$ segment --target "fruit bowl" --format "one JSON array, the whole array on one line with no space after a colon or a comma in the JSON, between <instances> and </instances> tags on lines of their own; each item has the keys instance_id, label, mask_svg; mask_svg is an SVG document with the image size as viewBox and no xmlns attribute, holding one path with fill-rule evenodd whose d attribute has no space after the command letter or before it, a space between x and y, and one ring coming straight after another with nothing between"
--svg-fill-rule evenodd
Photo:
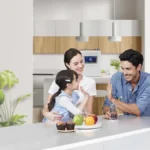
<instances>
[{"instance_id":1,"label":"fruit bowl","mask_svg":"<svg viewBox=\"0 0 150 150\"><path fill-rule=\"evenodd\" d=\"M100 122L98 123L97 123L93 125L84 125L86 124L79 125L75 125L75 129L84 130L92 129L96 129L102 127L102 123Z\"/></svg>"}]
</instances>

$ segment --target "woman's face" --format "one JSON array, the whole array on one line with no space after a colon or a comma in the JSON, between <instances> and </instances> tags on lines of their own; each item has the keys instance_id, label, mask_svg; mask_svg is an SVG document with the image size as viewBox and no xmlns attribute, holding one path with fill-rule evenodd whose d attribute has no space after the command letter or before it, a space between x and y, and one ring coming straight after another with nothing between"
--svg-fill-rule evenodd
<instances>
[{"instance_id":1,"label":"woman's face","mask_svg":"<svg viewBox=\"0 0 150 150\"><path fill-rule=\"evenodd\" d=\"M78 73L76 74L80 74L79 75L83 73L84 65L83 59L81 55L79 54L77 54L77 55L73 57L70 61L70 64L66 64L69 68L70 69Z\"/></svg>"}]
</instances>

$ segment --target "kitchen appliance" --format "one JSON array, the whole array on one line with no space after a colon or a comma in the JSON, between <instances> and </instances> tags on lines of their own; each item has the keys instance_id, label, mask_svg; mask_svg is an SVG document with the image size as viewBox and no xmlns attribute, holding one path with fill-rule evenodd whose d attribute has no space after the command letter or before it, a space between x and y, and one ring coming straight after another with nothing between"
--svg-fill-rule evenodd
<instances>
[{"instance_id":1,"label":"kitchen appliance","mask_svg":"<svg viewBox=\"0 0 150 150\"><path fill-rule=\"evenodd\" d=\"M83 75L87 76L96 77L100 76L100 69L101 71L100 65L101 51L98 49L93 50L95 49L90 49L88 50L81 50L81 52L83 56L85 65L84 68Z\"/></svg>"},{"instance_id":2,"label":"kitchen appliance","mask_svg":"<svg viewBox=\"0 0 150 150\"><path fill-rule=\"evenodd\" d=\"M58 70L42 69L38 68L40 69L34 69L33 72L34 72L33 75L33 89L34 93L33 98L33 106L35 107L39 107L37 108L42 107L42 109L46 101L48 96L48 90L47 91L47 92L44 93L44 79L46 78L50 78L53 80L47 84L50 84L48 85L47 85L47 89L50 89L49 88L52 82L55 78L56 74L57 74Z\"/></svg>"}]
</instances>

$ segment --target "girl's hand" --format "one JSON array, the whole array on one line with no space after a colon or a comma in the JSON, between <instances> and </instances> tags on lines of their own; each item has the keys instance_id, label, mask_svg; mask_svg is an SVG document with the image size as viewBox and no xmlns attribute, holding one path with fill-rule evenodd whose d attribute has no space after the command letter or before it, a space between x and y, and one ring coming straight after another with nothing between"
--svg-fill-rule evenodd
<instances>
[{"instance_id":1,"label":"girl's hand","mask_svg":"<svg viewBox=\"0 0 150 150\"><path fill-rule=\"evenodd\" d=\"M88 99L89 99L89 95L81 86L80 88L81 92L83 93L85 98Z\"/></svg>"}]
</instances>

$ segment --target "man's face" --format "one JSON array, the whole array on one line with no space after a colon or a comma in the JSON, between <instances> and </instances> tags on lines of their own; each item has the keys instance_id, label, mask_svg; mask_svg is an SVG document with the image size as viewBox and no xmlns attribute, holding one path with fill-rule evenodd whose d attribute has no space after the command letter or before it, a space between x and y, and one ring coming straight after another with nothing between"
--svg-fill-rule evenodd
<instances>
[{"instance_id":1,"label":"man's face","mask_svg":"<svg viewBox=\"0 0 150 150\"><path fill-rule=\"evenodd\" d=\"M131 63L127 61L121 61L121 65L122 71L126 80L126 81L131 82L135 80L133 79L136 79L137 75L138 77L139 72L141 69L141 64L140 64L136 67Z\"/></svg>"}]
</instances>

